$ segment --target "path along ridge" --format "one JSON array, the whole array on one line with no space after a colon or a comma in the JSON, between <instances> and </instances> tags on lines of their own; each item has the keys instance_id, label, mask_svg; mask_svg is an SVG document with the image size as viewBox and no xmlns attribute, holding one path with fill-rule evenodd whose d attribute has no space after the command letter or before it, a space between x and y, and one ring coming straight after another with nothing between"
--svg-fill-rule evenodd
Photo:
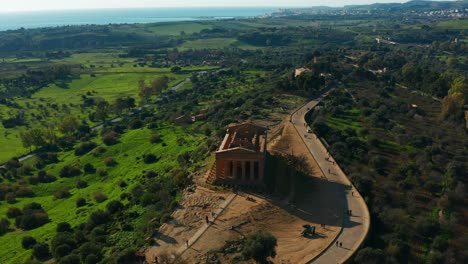
<instances>
[{"instance_id":1,"label":"path along ridge","mask_svg":"<svg viewBox=\"0 0 468 264\"><path fill-rule=\"evenodd\" d=\"M333 88L321 96L307 103L292 114L290 120L322 171L328 181L332 181L337 183L344 184L337 195L342 196L342 209L343 220L341 230L333 242L322 252L308 263L326 264L335 263L345 263L356 253L366 238L370 227L370 216L368 208L362 196L336 162L316 135L308 132L308 126L305 120L305 115L316 107L334 88ZM348 209L352 211L351 215L347 214Z\"/></svg>"}]
</instances>

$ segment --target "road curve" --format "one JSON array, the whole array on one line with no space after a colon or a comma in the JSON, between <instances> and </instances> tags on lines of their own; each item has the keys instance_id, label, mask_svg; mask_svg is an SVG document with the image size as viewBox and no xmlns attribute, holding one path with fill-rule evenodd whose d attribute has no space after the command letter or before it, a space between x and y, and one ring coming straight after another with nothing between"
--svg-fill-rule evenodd
<instances>
[{"instance_id":1,"label":"road curve","mask_svg":"<svg viewBox=\"0 0 468 264\"><path fill-rule=\"evenodd\" d=\"M370 226L370 216L368 208L363 198L333 158L317 136L312 133L308 133L308 127L304 116L321 102L320 101L328 95L334 88L320 96L320 97L309 102L292 114L290 120L322 171L328 181L332 181L343 185L340 192L336 194L341 197L341 205L343 208L343 220L341 230L333 242L326 249L308 263L328 264L333 263L345 263L355 254L362 244L367 236ZM352 211L351 215L348 214L348 210Z\"/></svg>"}]
</instances>

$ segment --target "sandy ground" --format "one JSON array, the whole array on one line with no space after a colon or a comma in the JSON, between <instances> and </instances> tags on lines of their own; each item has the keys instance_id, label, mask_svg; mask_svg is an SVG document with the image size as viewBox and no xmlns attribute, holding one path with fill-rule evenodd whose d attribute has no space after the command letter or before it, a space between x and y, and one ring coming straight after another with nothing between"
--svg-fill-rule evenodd
<instances>
[{"instance_id":1,"label":"sandy ground","mask_svg":"<svg viewBox=\"0 0 468 264\"><path fill-rule=\"evenodd\" d=\"M300 203L292 205L273 197L264 197L256 194L238 193L232 201L222 212L213 223L207 226L205 222L205 216L212 218L212 211L218 209L221 205L232 192L206 188L198 186L194 192L186 192L181 202L181 207L173 213L174 219L161 227L159 235L155 239L156 245L145 250L148 263L153 263L154 257L167 254L176 256L175 251L182 252L177 258L185 263L254 263L247 261L240 261L239 257L245 237L257 231L267 231L272 233L278 240L277 256L270 260L274 263L306 263L319 254L330 245L340 231L342 211L336 193L339 187L335 184L324 180L323 174L287 117L283 123L274 126L274 130L278 131L277 135L268 144L268 150L274 154L291 154L305 157L311 176L309 184L310 191L303 195ZM304 224L308 224L316 228L315 235L308 237L301 236ZM194 236L199 238L187 248L186 241ZM199 173L195 182L199 182L203 177L204 173ZM206 229L199 237L193 235L202 229Z\"/></svg>"}]
</instances>

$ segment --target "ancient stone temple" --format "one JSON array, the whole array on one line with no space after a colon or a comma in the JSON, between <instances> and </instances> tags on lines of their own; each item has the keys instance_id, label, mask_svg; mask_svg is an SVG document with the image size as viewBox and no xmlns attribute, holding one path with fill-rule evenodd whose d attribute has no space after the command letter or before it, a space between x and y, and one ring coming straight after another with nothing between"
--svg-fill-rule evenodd
<instances>
[{"instance_id":1,"label":"ancient stone temple","mask_svg":"<svg viewBox=\"0 0 468 264\"><path fill-rule=\"evenodd\" d=\"M215 165L207 180L213 183L231 185L262 185L265 166L267 135L267 129L250 123L229 126L223 141L216 153L216 160Z\"/></svg>"}]
</instances>

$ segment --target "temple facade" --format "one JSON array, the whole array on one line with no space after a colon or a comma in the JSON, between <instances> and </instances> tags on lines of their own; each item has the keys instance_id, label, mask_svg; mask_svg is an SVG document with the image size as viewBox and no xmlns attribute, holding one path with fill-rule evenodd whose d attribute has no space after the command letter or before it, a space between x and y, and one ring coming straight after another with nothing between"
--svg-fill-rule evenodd
<instances>
[{"instance_id":1,"label":"temple facade","mask_svg":"<svg viewBox=\"0 0 468 264\"><path fill-rule=\"evenodd\" d=\"M216 160L215 165L209 177L212 183L232 185L263 185L263 180L265 167L267 135L267 129L250 123L228 126L224 139L216 153Z\"/></svg>"}]
</instances>

